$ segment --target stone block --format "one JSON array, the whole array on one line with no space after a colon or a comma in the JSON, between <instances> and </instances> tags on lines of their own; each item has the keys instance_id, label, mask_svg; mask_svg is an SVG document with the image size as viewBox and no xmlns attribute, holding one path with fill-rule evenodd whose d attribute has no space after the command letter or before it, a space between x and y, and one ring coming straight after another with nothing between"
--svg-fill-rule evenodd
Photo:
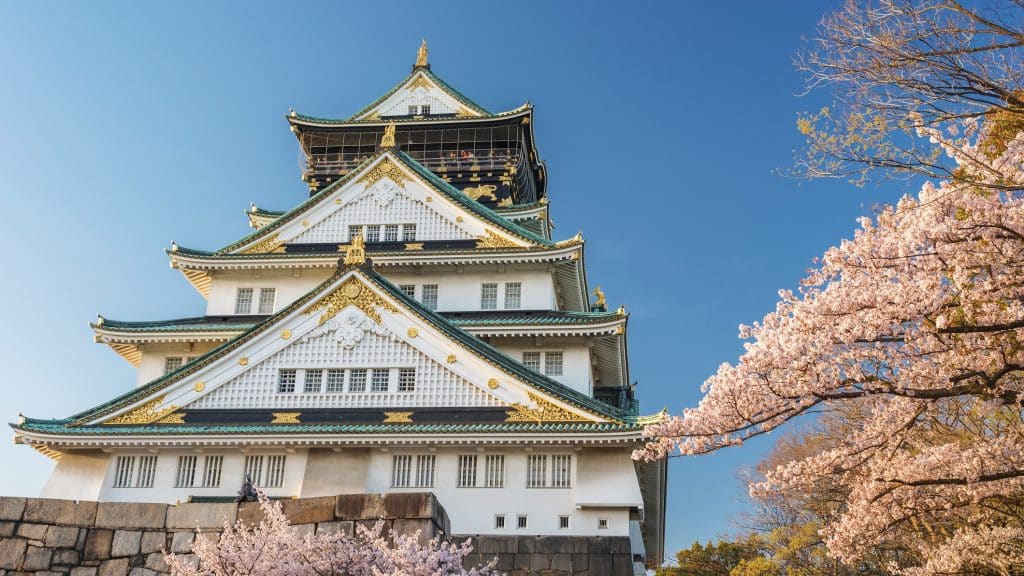
<instances>
[{"instance_id":1,"label":"stone block","mask_svg":"<svg viewBox=\"0 0 1024 576\"><path fill-rule=\"evenodd\" d=\"M332 522L323 522L318 524L316 530L317 535L325 535L343 533L352 536L354 532L354 521L334 521Z\"/></svg>"},{"instance_id":2,"label":"stone block","mask_svg":"<svg viewBox=\"0 0 1024 576\"><path fill-rule=\"evenodd\" d=\"M36 571L33 576L63 576L64 572L50 571Z\"/></svg>"},{"instance_id":3,"label":"stone block","mask_svg":"<svg viewBox=\"0 0 1024 576\"><path fill-rule=\"evenodd\" d=\"M140 544L140 553L145 554L161 551L166 548L166 534L163 532L145 532L142 536Z\"/></svg>"},{"instance_id":4,"label":"stone block","mask_svg":"<svg viewBox=\"0 0 1024 576\"><path fill-rule=\"evenodd\" d=\"M27 541L21 539L9 538L0 540L0 569L8 569L13 570L19 568L27 549Z\"/></svg>"},{"instance_id":5,"label":"stone block","mask_svg":"<svg viewBox=\"0 0 1024 576\"><path fill-rule=\"evenodd\" d=\"M56 550L54 553L51 566L61 565L70 566L77 565L80 559L80 552L76 550L66 549L62 550Z\"/></svg>"},{"instance_id":6,"label":"stone block","mask_svg":"<svg viewBox=\"0 0 1024 576\"><path fill-rule=\"evenodd\" d=\"M80 567L76 567L71 570L70 576L97 576L98 568L96 567L89 567L84 566Z\"/></svg>"},{"instance_id":7,"label":"stone block","mask_svg":"<svg viewBox=\"0 0 1024 576\"><path fill-rule=\"evenodd\" d=\"M265 518L259 502L244 502L237 505L237 520L242 522L247 526L256 526Z\"/></svg>"},{"instance_id":8,"label":"stone block","mask_svg":"<svg viewBox=\"0 0 1024 576\"><path fill-rule=\"evenodd\" d=\"M523 554L531 554L537 552L538 544L538 537L534 536L526 536L518 538L518 553Z\"/></svg>"},{"instance_id":9,"label":"stone block","mask_svg":"<svg viewBox=\"0 0 1024 576\"><path fill-rule=\"evenodd\" d=\"M113 536L113 530L97 529L93 529L88 531L84 546L84 560L104 560L110 558L110 554Z\"/></svg>"},{"instance_id":10,"label":"stone block","mask_svg":"<svg viewBox=\"0 0 1024 576\"><path fill-rule=\"evenodd\" d=\"M594 554L589 556L589 567L590 573L595 575L602 574L616 574L613 571L612 556L608 554ZM623 573L625 574L630 574L632 570Z\"/></svg>"},{"instance_id":11,"label":"stone block","mask_svg":"<svg viewBox=\"0 0 1024 576\"><path fill-rule=\"evenodd\" d=\"M385 517L383 503L385 497L381 494L348 494L336 496L335 518L341 520L373 520Z\"/></svg>"},{"instance_id":12,"label":"stone block","mask_svg":"<svg viewBox=\"0 0 1024 576\"><path fill-rule=\"evenodd\" d=\"M589 564L590 554L574 554L572 555L573 573L589 572Z\"/></svg>"},{"instance_id":13,"label":"stone block","mask_svg":"<svg viewBox=\"0 0 1024 576\"><path fill-rule=\"evenodd\" d=\"M606 554L610 553L609 539L604 537L582 537L574 540L574 553L581 554Z\"/></svg>"},{"instance_id":14,"label":"stone block","mask_svg":"<svg viewBox=\"0 0 1024 576\"><path fill-rule=\"evenodd\" d=\"M23 517L25 522L34 522L63 525L88 526L93 525L96 518L97 503L93 501L79 501L36 498L27 499Z\"/></svg>"},{"instance_id":15,"label":"stone block","mask_svg":"<svg viewBox=\"0 0 1024 576\"><path fill-rule=\"evenodd\" d=\"M613 537L608 539L609 548L609 552L613 554L631 554L632 551L630 542L628 537Z\"/></svg>"},{"instance_id":16,"label":"stone block","mask_svg":"<svg viewBox=\"0 0 1024 576\"><path fill-rule=\"evenodd\" d=\"M60 526L50 526L47 531L44 541L46 546L61 548L74 548L78 540L80 528L76 527Z\"/></svg>"},{"instance_id":17,"label":"stone block","mask_svg":"<svg viewBox=\"0 0 1024 576\"><path fill-rule=\"evenodd\" d=\"M164 560L164 553L153 553L146 557L145 566L146 568L160 572L169 572L169 568Z\"/></svg>"},{"instance_id":18,"label":"stone block","mask_svg":"<svg viewBox=\"0 0 1024 576\"><path fill-rule=\"evenodd\" d=\"M195 537L195 532L177 532L173 534L170 552L177 554L191 553L192 547Z\"/></svg>"},{"instance_id":19,"label":"stone block","mask_svg":"<svg viewBox=\"0 0 1024 576\"><path fill-rule=\"evenodd\" d=\"M530 571L538 572L550 569L550 559L548 555L544 554L530 554Z\"/></svg>"},{"instance_id":20,"label":"stone block","mask_svg":"<svg viewBox=\"0 0 1024 576\"><path fill-rule=\"evenodd\" d=\"M530 570L531 559L533 555L531 554L515 554L513 562L513 570Z\"/></svg>"},{"instance_id":21,"label":"stone block","mask_svg":"<svg viewBox=\"0 0 1024 576\"><path fill-rule=\"evenodd\" d=\"M26 498L12 497L0 497L0 520L13 521L20 521L26 506Z\"/></svg>"},{"instance_id":22,"label":"stone block","mask_svg":"<svg viewBox=\"0 0 1024 576\"><path fill-rule=\"evenodd\" d=\"M294 525L330 521L334 519L336 503L336 497L330 496L328 497L321 497L286 500L282 501L282 510L290 523Z\"/></svg>"},{"instance_id":23,"label":"stone block","mask_svg":"<svg viewBox=\"0 0 1024 576\"><path fill-rule=\"evenodd\" d=\"M210 528L217 529L222 529L226 522L234 525L238 505L233 503L185 503L168 507L167 512L166 525L167 529L186 529L190 530Z\"/></svg>"},{"instance_id":24,"label":"stone block","mask_svg":"<svg viewBox=\"0 0 1024 576\"><path fill-rule=\"evenodd\" d=\"M497 562L495 566L495 569L501 572L506 572L514 568L514 561L513 563L514 555L512 554L507 553L503 554L491 555L485 554L481 554L483 564L486 563L496 558Z\"/></svg>"},{"instance_id":25,"label":"stone block","mask_svg":"<svg viewBox=\"0 0 1024 576\"><path fill-rule=\"evenodd\" d=\"M134 531L118 530L114 532L111 550L111 556L116 557L133 556L139 554L142 531Z\"/></svg>"},{"instance_id":26,"label":"stone block","mask_svg":"<svg viewBox=\"0 0 1024 576\"><path fill-rule=\"evenodd\" d=\"M573 569L572 555L567 553L550 554L550 569L563 572L569 574Z\"/></svg>"},{"instance_id":27,"label":"stone block","mask_svg":"<svg viewBox=\"0 0 1024 576\"><path fill-rule=\"evenodd\" d=\"M536 551L541 553L550 554L571 554L574 550L574 542L572 537L558 536L545 536L537 538L536 544Z\"/></svg>"},{"instance_id":28,"label":"stone block","mask_svg":"<svg viewBox=\"0 0 1024 576\"><path fill-rule=\"evenodd\" d=\"M503 554L516 553L518 550L518 541L516 536L481 536L476 541L476 545L477 551L483 554ZM455 537L456 540L461 540L461 537Z\"/></svg>"},{"instance_id":29,"label":"stone block","mask_svg":"<svg viewBox=\"0 0 1024 576\"><path fill-rule=\"evenodd\" d=\"M305 539L306 536L314 534L316 526L315 524L301 524L299 525L295 525L291 527L293 531L294 537L298 540Z\"/></svg>"},{"instance_id":30,"label":"stone block","mask_svg":"<svg viewBox=\"0 0 1024 576\"><path fill-rule=\"evenodd\" d=\"M145 568L141 567L135 567L130 570L129 576L161 576L159 572Z\"/></svg>"},{"instance_id":31,"label":"stone block","mask_svg":"<svg viewBox=\"0 0 1024 576\"><path fill-rule=\"evenodd\" d=\"M32 540L36 540L41 542L44 540L49 527L43 524L23 523L17 528L17 535Z\"/></svg>"},{"instance_id":32,"label":"stone block","mask_svg":"<svg viewBox=\"0 0 1024 576\"><path fill-rule=\"evenodd\" d=\"M432 520L426 519L412 519L398 518L393 521L393 528L396 536L412 536L418 533L417 541L422 545L424 545L435 536L435 528Z\"/></svg>"},{"instance_id":33,"label":"stone block","mask_svg":"<svg viewBox=\"0 0 1024 576\"><path fill-rule=\"evenodd\" d=\"M129 558L118 558L104 561L99 565L98 576L127 576L129 565Z\"/></svg>"},{"instance_id":34,"label":"stone block","mask_svg":"<svg viewBox=\"0 0 1024 576\"><path fill-rule=\"evenodd\" d=\"M50 568L53 551L51 548L30 546L26 550L25 558L22 569L26 571L46 570Z\"/></svg>"},{"instance_id":35,"label":"stone block","mask_svg":"<svg viewBox=\"0 0 1024 576\"><path fill-rule=\"evenodd\" d=\"M632 574L632 562L631 555L627 554L612 554L612 574Z\"/></svg>"},{"instance_id":36,"label":"stone block","mask_svg":"<svg viewBox=\"0 0 1024 576\"><path fill-rule=\"evenodd\" d=\"M12 521L0 521L0 538L3 538L13 536L17 525L17 523Z\"/></svg>"},{"instance_id":37,"label":"stone block","mask_svg":"<svg viewBox=\"0 0 1024 576\"><path fill-rule=\"evenodd\" d=\"M164 504L144 503L103 502L98 505L95 526L103 528L161 528L165 526L168 506Z\"/></svg>"},{"instance_id":38,"label":"stone block","mask_svg":"<svg viewBox=\"0 0 1024 576\"><path fill-rule=\"evenodd\" d=\"M384 518L394 519L419 519L426 518L431 519L435 517L437 512L436 500L431 493L392 493L384 496L382 504Z\"/></svg>"}]
</instances>

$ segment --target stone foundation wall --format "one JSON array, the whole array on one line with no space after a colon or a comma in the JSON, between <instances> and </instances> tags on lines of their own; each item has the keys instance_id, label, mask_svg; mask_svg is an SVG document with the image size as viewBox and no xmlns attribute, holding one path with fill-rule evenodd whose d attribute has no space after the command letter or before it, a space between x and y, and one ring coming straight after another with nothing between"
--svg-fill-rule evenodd
<instances>
[{"instance_id":1,"label":"stone foundation wall","mask_svg":"<svg viewBox=\"0 0 1024 576\"><path fill-rule=\"evenodd\" d=\"M158 576L169 572L163 558L165 550L193 558L190 552L197 527L205 533L219 533L225 521L243 520L246 524L257 524L263 515L257 503L188 503L179 505L77 501L33 498L0 497L0 576ZM623 576L632 574L629 538L625 537L498 536L453 536L457 542L471 537L474 549L466 565L475 565L498 558L497 569L512 576L536 574L544 576ZM423 542L439 534L451 534L447 514L432 493L402 494L355 494L281 501L285 515L302 533L345 532L352 534L358 524L371 525L381 519L398 534L419 533Z\"/></svg>"}]
</instances>

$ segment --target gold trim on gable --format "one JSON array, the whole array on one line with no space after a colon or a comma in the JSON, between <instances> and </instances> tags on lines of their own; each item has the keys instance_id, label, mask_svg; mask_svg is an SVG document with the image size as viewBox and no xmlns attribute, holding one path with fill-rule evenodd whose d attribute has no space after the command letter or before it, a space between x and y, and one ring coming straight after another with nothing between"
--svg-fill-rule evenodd
<instances>
[{"instance_id":1,"label":"gold trim on gable","mask_svg":"<svg viewBox=\"0 0 1024 576\"><path fill-rule=\"evenodd\" d=\"M511 406L516 410L508 414L505 422L586 422L590 420L554 404L534 393L527 391L530 402L534 404L537 408L531 408L522 404L515 403Z\"/></svg>"},{"instance_id":2,"label":"gold trim on gable","mask_svg":"<svg viewBox=\"0 0 1024 576\"><path fill-rule=\"evenodd\" d=\"M386 178L391 180L403 188L405 183L411 180L398 165L395 164L389 157L385 157L357 182L367 188Z\"/></svg>"},{"instance_id":3,"label":"gold trim on gable","mask_svg":"<svg viewBox=\"0 0 1024 576\"><path fill-rule=\"evenodd\" d=\"M306 310L304 314L309 314L326 309L318 321L318 325L322 325L350 304L356 306L377 323L381 324L381 317L377 309L378 307L392 313L397 313L397 309L378 295L372 290L361 282L357 277L353 276L348 279L326 296Z\"/></svg>"},{"instance_id":4,"label":"gold trim on gable","mask_svg":"<svg viewBox=\"0 0 1024 576\"><path fill-rule=\"evenodd\" d=\"M477 237L477 243L476 248L516 248L521 246L514 242L496 234L490 230L486 230L486 235L481 237Z\"/></svg>"},{"instance_id":5,"label":"gold trim on gable","mask_svg":"<svg viewBox=\"0 0 1024 576\"><path fill-rule=\"evenodd\" d=\"M167 395L162 395L126 413L103 422L104 425L146 424L154 422L177 410L179 407L173 405L162 409L157 409L163 402Z\"/></svg>"},{"instance_id":6,"label":"gold trim on gable","mask_svg":"<svg viewBox=\"0 0 1024 576\"><path fill-rule=\"evenodd\" d=\"M302 414L298 412L272 412L273 418L271 424L300 424L299 417Z\"/></svg>"},{"instance_id":7,"label":"gold trim on gable","mask_svg":"<svg viewBox=\"0 0 1024 576\"><path fill-rule=\"evenodd\" d=\"M241 253L246 254L255 254L280 253L284 251L282 246L283 242L279 239L279 234L274 234L269 237L261 241Z\"/></svg>"}]
</instances>

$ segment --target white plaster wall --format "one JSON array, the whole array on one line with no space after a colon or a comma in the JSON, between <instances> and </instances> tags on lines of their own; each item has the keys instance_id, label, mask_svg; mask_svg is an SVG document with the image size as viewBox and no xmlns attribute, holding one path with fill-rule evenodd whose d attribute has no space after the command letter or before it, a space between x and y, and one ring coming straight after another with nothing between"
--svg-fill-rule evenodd
<instances>
[{"instance_id":1,"label":"white plaster wall","mask_svg":"<svg viewBox=\"0 0 1024 576\"><path fill-rule=\"evenodd\" d=\"M300 496L302 498L364 492L367 482L367 477L370 460L369 449L346 448L337 452L332 449L309 449Z\"/></svg>"},{"instance_id":2,"label":"white plaster wall","mask_svg":"<svg viewBox=\"0 0 1024 576\"><path fill-rule=\"evenodd\" d=\"M490 340L490 344L505 354L520 362L523 358L523 352L530 351L543 353L549 351L563 351L563 375L549 377L584 394L592 395L593 389L591 358L591 350L579 339L564 339L546 338L532 343L527 339L495 338Z\"/></svg>"},{"instance_id":3,"label":"white plaster wall","mask_svg":"<svg viewBox=\"0 0 1024 576\"><path fill-rule=\"evenodd\" d=\"M77 500L98 500L100 495L102 483L109 460L109 455L99 451L70 452L62 455L40 493L40 497Z\"/></svg>"},{"instance_id":4,"label":"white plaster wall","mask_svg":"<svg viewBox=\"0 0 1024 576\"><path fill-rule=\"evenodd\" d=\"M200 356L220 344L219 342L197 342L195 343L156 343L143 345L142 356L137 372L136 386L141 386L163 375L165 367L166 358L171 356L184 358Z\"/></svg>"}]
</instances>

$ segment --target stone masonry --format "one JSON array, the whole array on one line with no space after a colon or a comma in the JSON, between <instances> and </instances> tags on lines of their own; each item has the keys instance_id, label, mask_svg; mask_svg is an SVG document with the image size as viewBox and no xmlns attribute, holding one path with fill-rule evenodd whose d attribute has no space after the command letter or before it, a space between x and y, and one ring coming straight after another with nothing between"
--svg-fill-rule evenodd
<instances>
[{"instance_id":1,"label":"stone masonry","mask_svg":"<svg viewBox=\"0 0 1024 576\"><path fill-rule=\"evenodd\" d=\"M170 551L191 558L191 547L197 528L204 533L218 533L227 522L257 523L262 515L257 503L187 503L178 505L76 501L51 499L0 497L0 576L157 576L169 573L163 554ZM497 569L512 576L535 574L546 576L615 576L632 574L629 541L627 537L472 536L474 551L466 562L476 565L497 558ZM354 532L355 526L382 520L399 535L419 532L422 541L450 532L448 517L432 493L354 494L282 501L284 513L300 532ZM456 542L467 538L455 536Z\"/></svg>"}]
</instances>

